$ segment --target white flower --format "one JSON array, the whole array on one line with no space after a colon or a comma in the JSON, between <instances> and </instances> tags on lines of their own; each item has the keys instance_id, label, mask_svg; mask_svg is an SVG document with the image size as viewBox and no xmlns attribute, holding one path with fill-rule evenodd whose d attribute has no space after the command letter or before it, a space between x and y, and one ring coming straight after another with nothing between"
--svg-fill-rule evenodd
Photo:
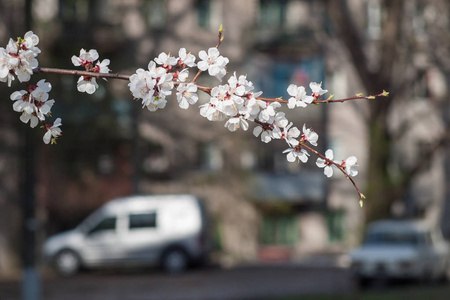
<instances>
[{"instance_id":1,"label":"white flower","mask_svg":"<svg viewBox=\"0 0 450 300\"><path fill-rule=\"evenodd\" d=\"M18 43L14 42L15 41L11 38L10 38L6 47L6 52L11 54L18 55L20 50L19 45Z\"/></svg>"},{"instance_id":2,"label":"white flower","mask_svg":"<svg viewBox=\"0 0 450 300\"><path fill-rule=\"evenodd\" d=\"M264 127L260 125L254 128L253 133L254 136L257 137L261 134L261 141L267 143L268 143L272 140L271 131L268 127Z\"/></svg>"},{"instance_id":3,"label":"white flower","mask_svg":"<svg viewBox=\"0 0 450 300\"><path fill-rule=\"evenodd\" d=\"M247 97L248 101L246 101L246 109L247 119L252 120L256 119L260 111L262 106L266 105L267 104L263 101L259 100L254 97Z\"/></svg>"},{"instance_id":4,"label":"white flower","mask_svg":"<svg viewBox=\"0 0 450 300\"><path fill-rule=\"evenodd\" d=\"M277 127L281 127L282 128L286 127L289 123L288 119L285 117L285 113L283 112L277 112L277 114L275 116L275 123ZM281 137L282 136L278 137L281 138Z\"/></svg>"},{"instance_id":5,"label":"white flower","mask_svg":"<svg viewBox=\"0 0 450 300\"><path fill-rule=\"evenodd\" d=\"M162 109L166 106L167 102L168 101L160 97L155 97L151 102L146 105L147 109L152 112L154 112L159 109Z\"/></svg>"},{"instance_id":6,"label":"white flower","mask_svg":"<svg viewBox=\"0 0 450 300\"><path fill-rule=\"evenodd\" d=\"M288 124L288 120L285 118L285 114L282 112L278 112L274 117L270 117L269 121L260 125L256 126L253 131L253 133L257 138L261 133L261 141L267 143L274 139L282 139L282 133L280 127L284 127Z\"/></svg>"},{"instance_id":7,"label":"white flower","mask_svg":"<svg viewBox=\"0 0 450 300\"><path fill-rule=\"evenodd\" d=\"M1 78L0 77L0 82L7 82L9 88L10 86L11 88L11 84L14 79L14 78L13 74L9 73L8 73L7 77Z\"/></svg>"},{"instance_id":8,"label":"white flower","mask_svg":"<svg viewBox=\"0 0 450 300\"><path fill-rule=\"evenodd\" d=\"M29 95L27 91L23 90L19 91L16 91L11 94L10 99L13 101L19 101L23 102L25 99L28 103L29 101ZM15 105L20 105L15 102L14 104ZM15 111L19 111L17 110L14 108ZM23 96L26 95L25 97Z\"/></svg>"},{"instance_id":9,"label":"white flower","mask_svg":"<svg viewBox=\"0 0 450 300\"><path fill-rule=\"evenodd\" d=\"M235 97L231 96L223 101L221 106L219 106L219 108L223 113L229 117L233 117L239 114L242 102L240 101L244 101L239 97ZM241 104L236 104L239 103Z\"/></svg>"},{"instance_id":10,"label":"white flower","mask_svg":"<svg viewBox=\"0 0 450 300\"><path fill-rule=\"evenodd\" d=\"M300 145L296 145L298 146L284 150L283 153L287 153L287 160L290 162L295 162L297 158L302 162L305 163L308 161L309 153L304 149L302 149Z\"/></svg>"},{"instance_id":11,"label":"white flower","mask_svg":"<svg viewBox=\"0 0 450 300\"><path fill-rule=\"evenodd\" d=\"M245 75L240 75L238 80L238 84L245 87L245 94L247 94L253 90L254 88L253 84L250 80L249 82L246 78L248 77ZM259 93L256 94L258 95L253 95L256 97L261 96L259 95L263 93L261 92Z\"/></svg>"},{"instance_id":12,"label":"white flower","mask_svg":"<svg viewBox=\"0 0 450 300\"><path fill-rule=\"evenodd\" d=\"M32 114L28 114L25 112L23 112L20 118L21 121L26 124L29 120L30 122L30 126L31 128L35 128L37 125L39 121L38 117Z\"/></svg>"},{"instance_id":13,"label":"white flower","mask_svg":"<svg viewBox=\"0 0 450 300\"><path fill-rule=\"evenodd\" d=\"M181 48L179 51L179 60L185 65L189 67L195 67L196 65L195 63L196 57L190 53L187 53L185 48Z\"/></svg>"},{"instance_id":14,"label":"white flower","mask_svg":"<svg viewBox=\"0 0 450 300\"><path fill-rule=\"evenodd\" d=\"M229 85L221 85L214 87L211 91L211 100L215 99L218 101L214 101L215 109L226 115L230 117L235 117L238 113L238 108L235 101L236 99L231 97L233 96L229 94ZM212 101L209 102L212 103Z\"/></svg>"},{"instance_id":15,"label":"white flower","mask_svg":"<svg viewBox=\"0 0 450 300\"><path fill-rule=\"evenodd\" d=\"M62 125L61 120L60 118L57 118L54 123L51 127L47 125L47 132L44 134L43 139L44 143L47 144L51 142L54 143L57 137L61 135L61 129L58 127Z\"/></svg>"},{"instance_id":16,"label":"white flower","mask_svg":"<svg viewBox=\"0 0 450 300\"><path fill-rule=\"evenodd\" d=\"M303 128L303 132L302 139L309 142L311 145L316 146L317 146L318 137L319 137L317 133L315 132L310 128L306 128L306 126L304 123Z\"/></svg>"},{"instance_id":17,"label":"white flower","mask_svg":"<svg viewBox=\"0 0 450 300\"><path fill-rule=\"evenodd\" d=\"M21 112L20 120L25 123L29 123L27 122L30 121L30 125L33 129L37 125L39 120L43 121L45 120L45 116L49 114L52 107L54 103L54 100L48 100L48 93L51 89L51 84L42 79L35 85L29 85L28 89L32 92L24 91L26 90L17 91L11 94L10 98L14 101L13 108L14 111Z\"/></svg>"},{"instance_id":18,"label":"white flower","mask_svg":"<svg viewBox=\"0 0 450 300\"><path fill-rule=\"evenodd\" d=\"M132 93L133 97L138 99L142 99L143 104L151 100L147 100L153 96L153 90L156 84L156 80L151 77L149 72L141 68L136 71L136 73L130 76L130 82L128 85Z\"/></svg>"},{"instance_id":19,"label":"white flower","mask_svg":"<svg viewBox=\"0 0 450 300\"><path fill-rule=\"evenodd\" d=\"M30 31L25 34L24 40L19 38L17 42L14 42L14 40L10 39L5 49L0 47L0 81L7 82L9 87L14 79L14 75L16 75L20 82L28 82L30 79L34 68L38 67L38 63L36 56L41 52L37 45L40 39Z\"/></svg>"},{"instance_id":20,"label":"white flower","mask_svg":"<svg viewBox=\"0 0 450 300\"><path fill-rule=\"evenodd\" d=\"M110 69L109 70L110 59L105 59L96 63L95 62L99 57L97 50L91 49L87 53L85 49L81 49L79 57L75 56L75 55L71 57L72 63L76 66L83 66L87 71L97 73L109 73ZM95 77L85 76L81 76L77 82L77 87L78 91L83 92L90 94L94 93L98 87Z\"/></svg>"},{"instance_id":21,"label":"white flower","mask_svg":"<svg viewBox=\"0 0 450 300\"><path fill-rule=\"evenodd\" d=\"M172 73L166 73L166 69L162 67L157 67L155 61L150 61L148 68L148 72L142 69L138 69L135 74L130 76L130 82L128 85L134 97L142 100L143 107L147 106L150 111L155 111L164 108L167 102L165 98L172 93L173 86L174 86Z\"/></svg>"},{"instance_id":22,"label":"white flower","mask_svg":"<svg viewBox=\"0 0 450 300\"><path fill-rule=\"evenodd\" d=\"M48 100L49 96L48 94L52 88L50 83L45 81L45 79L41 79L34 87L34 90L30 93L34 101L34 105L36 106L35 115L38 118L42 121L45 121L45 116L49 114L52 107L55 101L53 100Z\"/></svg>"},{"instance_id":23,"label":"white flower","mask_svg":"<svg viewBox=\"0 0 450 300\"><path fill-rule=\"evenodd\" d=\"M221 121L225 119L226 115L219 110L218 111L219 101L217 98L212 97L211 99L210 97L210 102L202 105L200 105L200 115L206 118L211 121Z\"/></svg>"},{"instance_id":24,"label":"white flower","mask_svg":"<svg viewBox=\"0 0 450 300\"><path fill-rule=\"evenodd\" d=\"M358 174L357 167L358 166L357 162L357 158L354 156L349 156L351 157L347 158L343 164L344 168L345 166L346 172L347 174L353 177L357 175Z\"/></svg>"},{"instance_id":25,"label":"white flower","mask_svg":"<svg viewBox=\"0 0 450 300\"><path fill-rule=\"evenodd\" d=\"M17 51L19 62L16 66L11 69L17 76L20 82L28 82L33 74L33 69L38 66L38 62L36 58L36 53L30 50L23 50L17 47L13 47L14 49L18 49ZM15 63L15 60L10 61ZM9 52L12 53L17 53L15 52Z\"/></svg>"},{"instance_id":26,"label":"white flower","mask_svg":"<svg viewBox=\"0 0 450 300\"><path fill-rule=\"evenodd\" d=\"M11 56L4 48L0 48L0 78L6 78L9 73L9 72L13 67L18 65L19 61L18 59Z\"/></svg>"},{"instance_id":27,"label":"white flower","mask_svg":"<svg viewBox=\"0 0 450 300\"><path fill-rule=\"evenodd\" d=\"M303 86L299 86L299 87L293 84L290 84L287 89L288 93L291 97L288 101L287 105L289 109L293 109L295 107L305 107L313 101L314 99L313 97L306 95L306 92L304 87Z\"/></svg>"},{"instance_id":28,"label":"white flower","mask_svg":"<svg viewBox=\"0 0 450 300\"><path fill-rule=\"evenodd\" d=\"M169 54L166 54L165 52L161 52L158 57L154 59L155 61L155 62L164 67L168 67L169 68L176 65L178 61L177 59Z\"/></svg>"},{"instance_id":29,"label":"white flower","mask_svg":"<svg viewBox=\"0 0 450 300\"><path fill-rule=\"evenodd\" d=\"M17 91L11 94L10 99L14 101L13 108L14 111L23 113L24 112L31 115L32 114L36 111L36 107L33 102L31 98L31 96L27 91L23 90L19 91Z\"/></svg>"},{"instance_id":30,"label":"white flower","mask_svg":"<svg viewBox=\"0 0 450 300\"><path fill-rule=\"evenodd\" d=\"M93 65L94 61L98 59L99 57L97 50L93 49L89 50L87 53L85 49L82 49L81 48L79 57L75 56L75 55L71 57L72 63L76 66L86 66L84 65L89 64Z\"/></svg>"},{"instance_id":31,"label":"white flower","mask_svg":"<svg viewBox=\"0 0 450 300\"><path fill-rule=\"evenodd\" d=\"M333 166L330 162L324 159L319 157L318 159L317 157L316 165L320 168L324 168L324 173L327 177L331 177L333 174L333 170L332 166ZM325 153L325 157L330 160L332 161L334 157L333 152L331 149L328 149Z\"/></svg>"},{"instance_id":32,"label":"white flower","mask_svg":"<svg viewBox=\"0 0 450 300\"><path fill-rule=\"evenodd\" d=\"M242 117L244 116L240 116L231 118L229 120L228 119L224 126L228 128L228 130L233 132L240 128L241 128L246 131L248 128L248 122Z\"/></svg>"},{"instance_id":33,"label":"white flower","mask_svg":"<svg viewBox=\"0 0 450 300\"><path fill-rule=\"evenodd\" d=\"M228 80L228 82L229 90L230 94L234 94L239 96L243 96L244 95L246 91L246 87L245 86L240 84L237 77L235 72Z\"/></svg>"},{"instance_id":34,"label":"white flower","mask_svg":"<svg viewBox=\"0 0 450 300\"><path fill-rule=\"evenodd\" d=\"M45 116L49 114L53 105L54 105L55 101L53 100L47 100L49 101L45 101L39 108L38 106L38 111L36 112L36 116L42 121L46 120L45 119Z\"/></svg>"},{"instance_id":35,"label":"white flower","mask_svg":"<svg viewBox=\"0 0 450 300\"><path fill-rule=\"evenodd\" d=\"M20 62L18 66L14 69L15 74L16 74L19 81L22 82L28 82L31 78L32 73L33 75L33 68L37 68L38 64L37 60L30 56L31 53L32 55L32 51L25 51L27 52L22 52L20 56Z\"/></svg>"},{"instance_id":36,"label":"white flower","mask_svg":"<svg viewBox=\"0 0 450 300\"><path fill-rule=\"evenodd\" d=\"M14 75L10 72L10 70L14 70L19 64L20 61L19 58L14 57L9 54L8 50L4 49L5 48L0 48L0 81L3 82L7 82L7 83L10 88L11 84L11 83L14 79Z\"/></svg>"},{"instance_id":37,"label":"white flower","mask_svg":"<svg viewBox=\"0 0 450 300\"><path fill-rule=\"evenodd\" d=\"M178 92L176 93L178 102L181 109L186 109L191 105L195 104L198 100L198 95L196 94L197 90L197 86L193 83L185 84L186 83L182 83L178 86L177 90Z\"/></svg>"},{"instance_id":38,"label":"white flower","mask_svg":"<svg viewBox=\"0 0 450 300\"><path fill-rule=\"evenodd\" d=\"M211 91L211 97L215 98L222 102L229 96L229 92L228 94L229 89L228 85L218 85L220 86L215 86Z\"/></svg>"},{"instance_id":39,"label":"white flower","mask_svg":"<svg viewBox=\"0 0 450 300\"><path fill-rule=\"evenodd\" d=\"M225 68L229 61L228 58L224 58L223 63L219 65L219 71L217 75L215 77L220 81L222 81L222 79L226 74L226 68Z\"/></svg>"},{"instance_id":40,"label":"white flower","mask_svg":"<svg viewBox=\"0 0 450 300\"><path fill-rule=\"evenodd\" d=\"M48 101L47 100L49 96L48 94L52 88L50 83L49 82L45 82L45 79L41 79L36 85L36 87L31 93L34 99L35 99L42 102Z\"/></svg>"},{"instance_id":41,"label":"white flower","mask_svg":"<svg viewBox=\"0 0 450 300\"><path fill-rule=\"evenodd\" d=\"M321 86L321 83L311 82L309 86L312 91L312 95L311 96L315 99L322 97L320 96L328 92L328 90L323 90Z\"/></svg>"},{"instance_id":42,"label":"white flower","mask_svg":"<svg viewBox=\"0 0 450 300\"><path fill-rule=\"evenodd\" d=\"M77 88L79 92L85 92L89 94L93 94L96 90L98 88L98 84L96 83L96 79L93 77L91 77L81 76L77 82Z\"/></svg>"},{"instance_id":43,"label":"white flower","mask_svg":"<svg viewBox=\"0 0 450 300\"><path fill-rule=\"evenodd\" d=\"M226 69L225 68L229 61L228 58L221 56L219 50L213 46L211 49L210 47L207 54L203 49L199 53L199 58L203 61L201 61L196 65L200 70L204 71L208 70L209 76L215 76L220 81L226 73Z\"/></svg>"},{"instance_id":44,"label":"white flower","mask_svg":"<svg viewBox=\"0 0 450 300\"><path fill-rule=\"evenodd\" d=\"M189 75L189 71L186 67L186 69L181 70L183 71L178 72L178 77L177 77L180 82L184 82L188 79Z\"/></svg>"},{"instance_id":45,"label":"white flower","mask_svg":"<svg viewBox=\"0 0 450 300\"><path fill-rule=\"evenodd\" d=\"M99 63L99 62L96 63L96 67L100 70L97 72L102 73L109 73L110 71L109 67L110 61L109 59L104 59L103 61Z\"/></svg>"},{"instance_id":46,"label":"white flower","mask_svg":"<svg viewBox=\"0 0 450 300\"><path fill-rule=\"evenodd\" d=\"M281 104L278 102L273 102L268 105L265 105L259 114L259 120L263 122L265 122L269 121L270 118L275 116L277 112L276 109L276 108L281 107Z\"/></svg>"},{"instance_id":47,"label":"white flower","mask_svg":"<svg viewBox=\"0 0 450 300\"><path fill-rule=\"evenodd\" d=\"M165 74L159 77L157 83L157 90L155 94L155 97L159 97L164 98L167 96L171 95L174 85L172 80L173 76L170 72L169 74Z\"/></svg>"},{"instance_id":48,"label":"white flower","mask_svg":"<svg viewBox=\"0 0 450 300\"><path fill-rule=\"evenodd\" d=\"M30 50L36 54L36 55L40 53L41 52L39 48L36 47L36 46L39 42L39 37L31 31L28 31L24 36L24 45L26 48L26 49Z\"/></svg>"},{"instance_id":49,"label":"white flower","mask_svg":"<svg viewBox=\"0 0 450 300\"><path fill-rule=\"evenodd\" d=\"M297 146L299 143L299 141L295 139L298 138L300 134L300 132L297 127L292 127L293 123L292 122L288 125L286 126L281 134L281 138L284 138L289 146Z\"/></svg>"}]
</instances>

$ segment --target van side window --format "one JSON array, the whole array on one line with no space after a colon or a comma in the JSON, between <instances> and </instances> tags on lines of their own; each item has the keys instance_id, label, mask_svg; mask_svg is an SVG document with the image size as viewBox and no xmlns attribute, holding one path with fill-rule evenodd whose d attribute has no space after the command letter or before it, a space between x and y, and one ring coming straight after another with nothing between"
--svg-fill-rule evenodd
<instances>
[{"instance_id":1,"label":"van side window","mask_svg":"<svg viewBox=\"0 0 450 300\"><path fill-rule=\"evenodd\" d=\"M101 221L94 227L90 230L89 230L88 234L91 234L99 231L110 230L115 230L116 228L116 217L107 217Z\"/></svg>"},{"instance_id":2,"label":"van side window","mask_svg":"<svg viewBox=\"0 0 450 300\"><path fill-rule=\"evenodd\" d=\"M150 213L130 214L129 217L129 229L148 228L156 228L156 212L152 212Z\"/></svg>"}]
</instances>

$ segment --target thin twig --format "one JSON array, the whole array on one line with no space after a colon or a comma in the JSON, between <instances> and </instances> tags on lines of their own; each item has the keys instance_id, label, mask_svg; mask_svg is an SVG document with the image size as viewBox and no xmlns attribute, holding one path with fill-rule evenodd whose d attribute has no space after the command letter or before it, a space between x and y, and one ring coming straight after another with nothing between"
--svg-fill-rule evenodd
<instances>
[{"instance_id":1,"label":"thin twig","mask_svg":"<svg viewBox=\"0 0 450 300\"><path fill-rule=\"evenodd\" d=\"M362 206L362 202L365 197L364 195L359 189L354 181L344 169L341 165L327 158L316 150L308 146L304 143L301 143L301 147L303 147L311 151L317 155L318 156L325 160L329 163L335 165L346 177L346 178L350 180L357 192L358 192L360 205Z\"/></svg>"},{"instance_id":2,"label":"thin twig","mask_svg":"<svg viewBox=\"0 0 450 300\"><path fill-rule=\"evenodd\" d=\"M260 97L256 97L256 99L264 101L274 102L287 103L289 102L285 100L283 100L280 98L268 98Z\"/></svg>"},{"instance_id":3,"label":"thin twig","mask_svg":"<svg viewBox=\"0 0 450 300\"><path fill-rule=\"evenodd\" d=\"M65 75L84 76L88 77L101 78L109 78L114 79L129 80L130 76L117 73L98 73L85 71L73 70L54 68L46 68L40 67L33 69L33 74L44 73L49 73Z\"/></svg>"}]
</instances>

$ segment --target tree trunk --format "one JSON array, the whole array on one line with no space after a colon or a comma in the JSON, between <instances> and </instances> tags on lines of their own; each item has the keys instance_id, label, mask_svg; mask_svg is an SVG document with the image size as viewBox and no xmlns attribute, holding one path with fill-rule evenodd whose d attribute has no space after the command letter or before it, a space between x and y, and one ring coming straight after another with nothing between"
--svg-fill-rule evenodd
<instances>
[{"instance_id":1,"label":"tree trunk","mask_svg":"<svg viewBox=\"0 0 450 300\"><path fill-rule=\"evenodd\" d=\"M381 39L381 61L377 70L370 70L364 47L364 42L361 37L363 36L354 22L346 0L325 0L328 12L343 44L347 49L351 60L365 88L368 95L374 95L386 90L390 92L390 97L376 100L370 103L370 118L368 122L369 134L369 152L368 183L364 193L367 199L365 202L366 218L369 222L378 219L389 217L391 206L397 196L393 192L393 182L388 171L390 156L392 138L388 130L387 116L392 103L396 97L395 92L392 88L393 84L392 70L397 54L395 46L399 39L401 21L403 14L403 1L383 1L383 11L387 13L383 23L383 31Z\"/></svg>"},{"instance_id":2,"label":"tree trunk","mask_svg":"<svg viewBox=\"0 0 450 300\"><path fill-rule=\"evenodd\" d=\"M388 167L390 154L391 137L388 131L384 113L376 119L371 121L369 125L369 143L370 147L369 152L368 179L367 187L365 189L365 194L367 198L365 202L366 218L368 222L388 217L390 213L391 206L395 198L394 194L390 192L392 190L393 184L388 171Z\"/></svg>"}]
</instances>

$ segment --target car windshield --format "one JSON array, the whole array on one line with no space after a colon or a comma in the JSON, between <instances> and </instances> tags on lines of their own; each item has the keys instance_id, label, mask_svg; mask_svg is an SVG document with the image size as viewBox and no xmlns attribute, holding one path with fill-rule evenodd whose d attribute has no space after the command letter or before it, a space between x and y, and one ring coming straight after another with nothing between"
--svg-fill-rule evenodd
<instances>
[{"instance_id":1,"label":"car windshield","mask_svg":"<svg viewBox=\"0 0 450 300\"><path fill-rule=\"evenodd\" d=\"M101 210L97 210L92 213L80 223L76 228L82 232L86 232L88 231L102 219L104 215L104 212Z\"/></svg>"},{"instance_id":2,"label":"car windshield","mask_svg":"<svg viewBox=\"0 0 450 300\"><path fill-rule=\"evenodd\" d=\"M379 231L375 232L369 232L366 237L364 244L369 245L404 245L415 246L419 245L421 241L420 234L416 232L388 232Z\"/></svg>"}]
</instances>

